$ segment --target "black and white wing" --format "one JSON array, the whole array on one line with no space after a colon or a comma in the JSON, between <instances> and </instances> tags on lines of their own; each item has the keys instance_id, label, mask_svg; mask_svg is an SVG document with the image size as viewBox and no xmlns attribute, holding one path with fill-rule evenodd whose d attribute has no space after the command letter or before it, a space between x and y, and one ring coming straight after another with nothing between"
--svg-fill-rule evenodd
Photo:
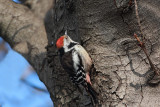
<instances>
[{"instance_id":1,"label":"black and white wing","mask_svg":"<svg viewBox=\"0 0 160 107\"><path fill-rule=\"evenodd\" d=\"M68 73L73 83L77 84L81 84L85 82L86 82L86 76L82 62L82 60L80 56L76 50L74 49L73 49L70 51L65 53L61 58L61 63L66 72Z\"/></svg>"},{"instance_id":2,"label":"black and white wing","mask_svg":"<svg viewBox=\"0 0 160 107\"><path fill-rule=\"evenodd\" d=\"M92 61L89 55L84 48L80 45L76 45L75 48L75 49L80 57L82 61L82 64L86 73L89 73L92 66Z\"/></svg>"}]
</instances>

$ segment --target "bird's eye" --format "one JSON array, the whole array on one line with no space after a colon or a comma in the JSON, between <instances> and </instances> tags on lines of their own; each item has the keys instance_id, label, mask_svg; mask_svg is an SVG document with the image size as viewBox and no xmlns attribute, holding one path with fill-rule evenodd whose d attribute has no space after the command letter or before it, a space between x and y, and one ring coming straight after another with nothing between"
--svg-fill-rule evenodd
<instances>
[{"instance_id":1,"label":"bird's eye","mask_svg":"<svg viewBox=\"0 0 160 107\"><path fill-rule=\"evenodd\" d=\"M66 36L65 38L67 41L68 37L68 36Z\"/></svg>"}]
</instances>

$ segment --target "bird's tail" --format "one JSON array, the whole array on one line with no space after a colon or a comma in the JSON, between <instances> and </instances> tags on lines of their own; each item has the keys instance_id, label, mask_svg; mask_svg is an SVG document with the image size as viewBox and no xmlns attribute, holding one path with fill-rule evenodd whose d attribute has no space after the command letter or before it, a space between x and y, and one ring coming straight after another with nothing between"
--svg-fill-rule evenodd
<instances>
[{"instance_id":1,"label":"bird's tail","mask_svg":"<svg viewBox=\"0 0 160 107\"><path fill-rule=\"evenodd\" d=\"M87 83L87 87L88 89L87 90L92 97L94 101L95 104L99 103L98 102L98 97L97 99L98 94L89 83Z\"/></svg>"}]
</instances>

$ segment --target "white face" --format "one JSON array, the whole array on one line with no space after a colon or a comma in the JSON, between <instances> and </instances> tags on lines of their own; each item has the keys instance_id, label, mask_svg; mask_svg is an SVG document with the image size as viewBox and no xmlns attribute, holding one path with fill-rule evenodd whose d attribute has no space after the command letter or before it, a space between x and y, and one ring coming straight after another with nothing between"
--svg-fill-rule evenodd
<instances>
[{"instance_id":1,"label":"white face","mask_svg":"<svg viewBox=\"0 0 160 107\"><path fill-rule=\"evenodd\" d=\"M66 36L63 41L64 47L63 45L64 49L65 53L66 52L72 49L72 48L69 49L68 47L72 41L73 42L75 43L68 35L64 35Z\"/></svg>"},{"instance_id":2,"label":"white face","mask_svg":"<svg viewBox=\"0 0 160 107\"><path fill-rule=\"evenodd\" d=\"M66 35L65 34L64 42L63 40L64 46L65 47L69 46L69 45L71 42L72 41L70 37Z\"/></svg>"}]
</instances>

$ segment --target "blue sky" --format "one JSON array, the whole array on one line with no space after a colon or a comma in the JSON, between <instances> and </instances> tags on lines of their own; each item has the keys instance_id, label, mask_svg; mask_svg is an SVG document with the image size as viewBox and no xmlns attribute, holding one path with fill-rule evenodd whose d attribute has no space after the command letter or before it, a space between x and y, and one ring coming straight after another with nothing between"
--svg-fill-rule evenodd
<instances>
[{"instance_id":1,"label":"blue sky","mask_svg":"<svg viewBox=\"0 0 160 107\"><path fill-rule=\"evenodd\" d=\"M45 86L39 79L36 73L36 72L33 71L33 69L28 69L31 68L31 67L25 59L19 54L13 50L12 50L8 44L5 44L6 48L9 50L7 54L5 56L2 49L1 51L0 49L0 107L2 106L3 107L53 107L53 105L48 92L46 92L40 91L36 89L22 81L21 80L22 77L24 77L25 81L26 81L31 84L42 89L46 90ZM3 40L0 37L0 45L1 45Z\"/></svg>"},{"instance_id":2,"label":"blue sky","mask_svg":"<svg viewBox=\"0 0 160 107\"><path fill-rule=\"evenodd\" d=\"M17 3L22 3L18 0L12 0Z\"/></svg>"}]
</instances>

